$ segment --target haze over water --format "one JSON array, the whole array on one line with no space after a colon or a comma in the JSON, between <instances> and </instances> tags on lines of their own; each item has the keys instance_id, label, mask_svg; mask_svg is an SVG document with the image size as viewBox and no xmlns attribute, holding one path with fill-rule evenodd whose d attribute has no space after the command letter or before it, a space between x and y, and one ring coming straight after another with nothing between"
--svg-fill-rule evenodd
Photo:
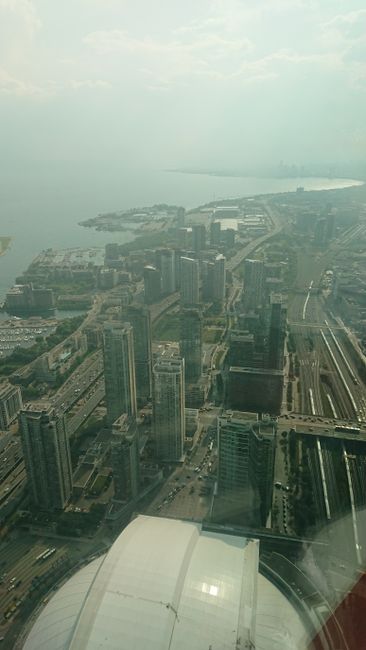
<instances>
[{"instance_id":1,"label":"haze over water","mask_svg":"<svg viewBox=\"0 0 366 650\"><path fill-rule=\"evenodd\" d=\"M307 189L328 189L355 184L359 182L341 179L308 178L272 179L260 178L218 177L209 175L143 170L122 171L115 165L81 165L78 169L65 163L51 166L45 165L20 170L16 176L4 173L0 182L0 191L2 198L0 235L8 235L12 237L11 247L4 256L0 257L0 299L4 298L6 291L40 251L50 247L56 248L102 246L109 242L127 242L135 236L131 232L109 233L101 232L79 226L78 222L95 216L99 213L161 203L175 204L190 208L215 200L268 193L294 191L300 184Z\"/></svg>"}]
</instances>

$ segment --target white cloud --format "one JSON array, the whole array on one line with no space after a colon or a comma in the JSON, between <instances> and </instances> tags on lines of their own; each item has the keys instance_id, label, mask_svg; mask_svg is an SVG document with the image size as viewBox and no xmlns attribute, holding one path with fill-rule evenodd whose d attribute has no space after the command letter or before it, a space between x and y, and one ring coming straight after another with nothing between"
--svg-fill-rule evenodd
<instances>
[{"instance_id":1,"label":"white cloud","mask_svg":"<svg viewBox=\"0 0 366 650\"><path fill-rule=\"evenodd\" d=\"M111 88L111 84L106 81L97 79L97 80L86 79L84 80L71 80L68 84L71 89L75 90L84 89L82 88L91 89L97 89L99 88L104 89Z\"/></svg>"},{"instance_id":2,"label":"white cloud","mask_svg":"<svg viewBox=\"0 0 366 650\"><path fill-rule=\"evenodd\" d=\"M14 25L16 21L26 33L30 37L34 35L41 27L41 21L32 2L29 0L0 0L0 15L2 27L7 27L7 23Z\"/></svg>"},{"instance_id":3,"label":"white cloud","mask_svg":"<svg viewBox=\"0 0 366 650\"><path fill-rule=\"evenodd\" d=\"M28 79L32 56L36 43L36 37L41 27L41 22L35 9L34 6L30 0L0 0L0 57L1 65L15 78ZM27 81L28 86L31 87L32 83Z\"/></svg>"},{"instance_id":4,"label":"white cloud","mask_svg":"<svg viewBox=\"0 0 366 650\"><path fill-rule=\"evenodd\" d=\"M366 42L366 9L356 11L352 11L345 14L336 15L330 20L323 24L323 36L327 42L340 45L347 45L348 43L361 42Z\"/></svg>"},{"instance_id":5,"label":"white cloud","mask_svg":"<svg viewBox=\"0 0 366 650\"><path fill-rule=\"evenodd\" d=\"M91 33L84 37L83 42L100 53L105 54L123 52L142 52L165 55L171 53L183 54L193 52L198 52L212 49L217 52L246 51L251 47L251 42L246 38L232 40L216 34L206 34L202 37L191 42L179 41L158 41L147 37L141 39L133 38L124 30L112 29L114 30L102 30ZM185 30L176 30L182 33Z\"/></svg>"},{"instance_id":6,"label":"white cloud","mask_svg":"<svg viewBox=\"0 0 366 650\"><path fill-rule=\"evenodd\" d=\"M31 83L15 77L10 74L2 68L0 68L0 93L7 95L13 95L21 97L30 96L35 97L35 96L39 97L45 94L44 90L38 86Z\"/></svg>"},{"instance_id":7,"label":"white cloud","mask_svg":"<svg viewBox=\"0 0 366 650\"><path fill-rule=\"evenodd\" d=\"M93 49L99 54L116 56L131 57L132 65L135 61L144 62L136 68L148 81L147 86L156 90L165 89L176 81L182 84L188 79L203 77L216 81L229 82L240 78L240 82L256 82L274 79L284 73L287 67L304 65L335 69L340 67L339 55L331 52L303 53L287 49L274 50L262 55L255 56L256 50L254 43L245 37L240 38L236 35L230 38L225 30L207 32L207 21L203 24L196 23L191 30L183 28L174 31L175 40L160 40L149 38L133 38L125 30L102 30L88 34L84 39L84 44ZM148 69L144 64L148 57Z\"/></svg>"},{"instance_id":8,"label":"white cloud","mask_svg":"<svg viewBox=\"0 0 366 650\"><path fill-rule=\"evenodd\" d=\"M83 40L84 44L103 55L120 55L126 61L126 56L132 66L142 61L142 65L137 65L137 69L145 68L147 59L151 77L155 76L154 85L163 86L176 79L182 80L188 77L206 76L211 78L229 76L236 70L252 47L252 43L245 37L233 39L228 38L221 34L209 33L202 34L195 38L189 40L181 34L174 33L175 39L153 39L149 37L137 38L131 37L125 30L103 30L88 34Z\"/></svg>"}]
</instances>

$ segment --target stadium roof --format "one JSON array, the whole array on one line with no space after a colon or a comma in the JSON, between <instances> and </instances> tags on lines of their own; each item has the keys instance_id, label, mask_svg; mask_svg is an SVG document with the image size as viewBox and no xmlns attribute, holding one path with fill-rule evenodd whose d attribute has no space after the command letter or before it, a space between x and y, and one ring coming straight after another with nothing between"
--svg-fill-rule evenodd
<instances>
[{"instance_id":1,"label":"stadium roof","mask_svg":"<svg viewBox=\"0 0 366 650\"><path fill-rule=\"evenodd\" d=\"M24 650L94 650L98 649L123 650L221 650L245 647L245 641L256 638L255 648L265 650L305 648L307 639L304 627L296 612L283 595L268 581L258 574L258 541L203 530L199 524L169 519L139 516L120 535L107 554L93 561L77 573L56 592L35 623L24 645Z\"/></svg>"}]
</instances>

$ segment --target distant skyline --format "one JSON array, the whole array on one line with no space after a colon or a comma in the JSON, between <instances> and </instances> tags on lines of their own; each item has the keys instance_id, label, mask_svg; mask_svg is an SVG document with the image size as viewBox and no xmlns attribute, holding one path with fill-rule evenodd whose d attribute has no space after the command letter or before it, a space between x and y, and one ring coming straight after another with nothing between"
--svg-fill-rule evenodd
<instances>
[{"instance_id":1,"label":"distant skyline","mask_svg":"<svg viewBox=\"0 0 366 650\"><path fill-rule=\"evenodd\" d=\"M128 167L163 168L188 166L221 169L285 163L354 163L363 161L366 144L364 117L366 106L366 8L362 0L185 0L134 0L66 0L60 4L45 0L0 0L0 116L3 127L0 165L16 170L18 164L66 161L110 162L125 161Z\"/></svg>"}]
</instances>

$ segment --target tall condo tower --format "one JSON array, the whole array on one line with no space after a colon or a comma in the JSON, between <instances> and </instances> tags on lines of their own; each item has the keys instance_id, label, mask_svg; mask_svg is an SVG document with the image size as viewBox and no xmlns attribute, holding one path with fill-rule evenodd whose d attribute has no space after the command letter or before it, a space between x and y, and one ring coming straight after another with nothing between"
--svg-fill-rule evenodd
<instances>
[{"instance_id":1,"label":"tall condo tower","mask_svg":"<svg viewBox=\"0 0 366 650\"><path fill-rule=\"evenodd\" d=\"M160 358L154 366L153 371L154 385L153 410L157 457L164 461L178 461L182 458L185 434L185 393L184 370L184 360L177 358Z\"/></svg>"},{"instance_id":2,"label":"tall condo tower","mask_svg":"<svg viewBox=\"0 0 366 650\"><path fill-rule=\"evenodd\" d=\"M133 339L134 353L137 400L139 405L144 405L152 395L152 347L151 318L149 309L143 306L137 305L129 305L123 313L123 320L128 321L131 325L133 329Z\"/></svg>"},{"instance_id":3,"label":"tall condo tower","mask_svg":"<svg viewBox=\"0 0 366 650\"><path fill-rule=\"evenodd\" d=\"M271 309L270 324L268 342L268 368L279 370L283 370L284 360L284 347L286 332L286 324L287 310L282 301L282 296L273 294L271 296Z\"/></svg>"},{"instance_id":4,"label":"tall condo tower","mask_svg":"<svg viewBox=\"0 0 366 650\"><path fill-rule=\"evenodd\" d=\"M206 229L203 224L199 224L192 227L192 240L193 250L197 253L199 253L206 248Z\"/></svg>"},{"instance_id":5,"label":"tall condo tower","mask_svg":"<svg viewBox=\"0 0 366 650\"><path fill-rule=\"evenodd\" d=\"M244 293L243 297L244 309L247 311L255 309L262 304L264 276L264 265L263 261L259 260L246 259L244 263Z\"/></svg>"},{"instance_id":6,"label":"tall condo tower","mask_svg":"<svg viewBox=\"0 0 366 650\"><path fill-rule=\"evenodd\" d=\"M248 420L248 414L233 411L218 418L218 492L227 496L232 495L236 498L251 489L257 489L259 493L261 502L260 507L262 522L265 523L271 504L274 470L275 428L271 422L263 424L257 420Z\"/></svg>"},{"instance_id":7,"label":"tall condo tower","mask_svg":"<svg viewBox=\"0 0 366 650\"><path fill-rule=\"evenodd\" d=\"M151 304L160 300L161 296L161 275L160 270L155 267L150 265L144 267L143 275L144 281L144 298L146 304Z\"/></svg>"},{"instance_id":8,"label":"tall condo tower","mask_svg":"<svg viewBox=\"0 0 366 650\"><path fill-rule=\"evenodd\" d=\"M226 258L221 254L216 257L214 264L213 273L213 297L215 302L222 306L224 302L225 298L226 269Z\"/></svg>"},{"instance_id":9,"label":"tall condo tower","mask_svg":"<svg viewBox=\"0 0 366 650\"><path fill-rule=\"evenodd\" d=\"M127 502L137 498L139 490L139 451L138 438L136 426L136 421L124 414L113 423L111 442L111 456L115 493L114 497L116 501Z\"/></svg>"},{"instance_id":10,"label":"tall condo tower","mask_svg":"<svg viewBox=\"0 0 366 650\"><path fill-rule=\"evenodd\" d=\"M156 256L157 266L161 273L161 291L162 295L172 294L176 289L176 277L175 250L171 249L158 249L156 252Z\"/></svg>"},{"instance_id":11,"label":"tall condo tower","mask_svg":"<svg viewBox=\"0 0 366 650\"><path fill-rule=\"evenodd\" d=\"M187 257L181 257L181 300L182 305L195 305L199 304L199 264L197 260Z\"/></svg>"},{"instance_id":12,"label":"tall condo tower","mask_svg":"<svg viewBox=\"0 0 366 650\"><path fill-rule=\"evenodd\" d=\"M180 314L180 352L185 364L185 379L186 383L194 383L200 379L202 372L202 314L200 308L182 308Z\"/></svg>"},{"instance_id":13,"label":"tall condo tower","mask_svg":"<svg viewBox=\"0 0 366 650\"><path fill-rule=\"evenodd\" d=\"M124 413L135 418L137 409L136 398L136 388L134 354L133 329L129 323L107 322L104 327L103 339L105 381L106 400L107 410L107 421L110 426L115 420Z\"/></svg>"},{"instance_id":14,"label":"tall condo tower","mask_svg":"<svg viewBox=\"0 0 366 650\"><path fill-rule=\"evenodd\" d=\"M66 425L65 416L57 413L50 404L46 403L33 403L22 409L19 416L20 432L26 470L32 501L40 510L51 511L64 509L71 495L72 489L72 470Z\"/></svg>"}]
</instances>

